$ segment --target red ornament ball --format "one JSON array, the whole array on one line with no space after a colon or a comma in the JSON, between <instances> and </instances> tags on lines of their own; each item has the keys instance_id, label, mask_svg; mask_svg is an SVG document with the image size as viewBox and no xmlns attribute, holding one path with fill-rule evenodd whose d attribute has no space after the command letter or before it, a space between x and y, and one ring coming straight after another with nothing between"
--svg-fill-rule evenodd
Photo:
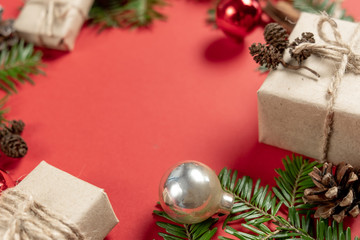
<instances>
[{"instance_id":1,"label":"red ornament ball","mask_svg":"<svg viewBox=\"0 0 360 240\"><path fill-rule=\"evenodd\" d=\"M262 11L260 4L258 0L220 0L216 10L216 22L218 26L225 34L234 39L240 41L259 23L261 16Z\"/></svg>"},{"instance_id":2,"label":"red ornament ball","mask_svg":"<svg viewBox=\"0 0 360 240\"><path fill-rule=\"evenodd\" d=\"M4 171L0 169L0 193L8 188L16 186L15 185L15 183L8 174Z\"/></svg>"}]
</instances>

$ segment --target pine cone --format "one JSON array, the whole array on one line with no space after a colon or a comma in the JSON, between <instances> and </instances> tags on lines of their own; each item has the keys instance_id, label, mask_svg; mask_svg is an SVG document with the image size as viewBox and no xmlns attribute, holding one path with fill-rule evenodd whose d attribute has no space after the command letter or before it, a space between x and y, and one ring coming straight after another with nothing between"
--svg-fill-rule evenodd
<instances>
[{"instance_id":1,"label":"pine cone","mask_svg":"<svg viewBox=\"0 0 360 240\"><path fill-rule=\"evenodd\" d=\"M313 33L307 32L302 33L302 38L297 38L289 45L290 49L289 51L292 58L293 58L300 64L305 60L311 55L311 51L305 49L300 52L296 54L293 51L294 49L302 43L315 43L315 41Z\"/></svg>"},{"instance_id":2,"label":"pine cone","mask_svg":"<svg viewBox=\"0 0 360 240\"><path fill-rule=\"evenodd\" d=\"M277 50L274 46L270 45L266 45L258 43L257 45L254 43L249 47L250 53L253 57L254 60L261 65L264 66L269 69L276 69L282 60L283 54Z\"/></svg>"},{"instance_id":3,"label":"pine cone","mask_svg":"<svg viewBox=\"0 0 360 240\"><path fill-rule=\"evenodd\" d=\"M23 139L19 135L13 134L10 133L2 137L0 142L1 146L0 147L4 154L10 157L17 158L18 158L22 157L26 155L28 149L27 145Z\"/></svg>"},{"instance_id":4,"label":"pine cone","mask_svg":"<svg viewBox=\"0 0 360 240\"><path fill-rule=\"evenodd\" d=\"M342 222L345 216L350 215L353 217L357 217L360 212L359 208L360 202L360 187L359 172L356 172L350 164L342 163L335 167L330 163L324 163L322 170L315 167L309 175L310 175L316 187L310 188L305 190L303 199L305 203L316 204L318 207L315 213L315 218L327 218L331 217L338 222Z\"/></svg>"},{"instance_id":5,"label":"pine cone","mask_svg":"<svg viewBox=\"0 0 360 240\"><path fill-rule=\"evenodd\" d=\"M9 48L18 43L19 39L19 38L17 34L13 25L14 25L14 20L10 19L6 20L2 20L1 17L2 11L3 11L1 7L0 12L0 51L6 49L4 48Z\"/></svg>"},{"instance_id":6,"label":"pine cone","mask_svg":"<svg viewBox=\"0 0 360 240\"><path fill-rule=\"evenodd\" d=\"M288 46L289 42L288 39L289 36L287 32L282 26L277 23L270 23L268 24L267 24L264 30L264 36L266 43L275 47L281 53L283 53Z\"/></svg>"},{"instance_id":7,"label":"pine cone","mask_svg":"<svg viewBox=\"0 0 360 240\"><path fill-rule=\"evenodd\" d=\"M25 123L21 120L13 120L9 122L10 127L8 128L10 132L14 134L19 134L17 135L21 134L25 126Z\"/></svg>"},{"instance_id":8,"label":"pine cone","mask_svg":"<svg viewBox=\"0 0 360 240\"><path fill-rule=\"evenodd\" d=\"M8 128L3 126L3 129L0 130L0 138L2 138L7 135L10 134L11 134L11 133Z\"/></svg>"}]
</instances>

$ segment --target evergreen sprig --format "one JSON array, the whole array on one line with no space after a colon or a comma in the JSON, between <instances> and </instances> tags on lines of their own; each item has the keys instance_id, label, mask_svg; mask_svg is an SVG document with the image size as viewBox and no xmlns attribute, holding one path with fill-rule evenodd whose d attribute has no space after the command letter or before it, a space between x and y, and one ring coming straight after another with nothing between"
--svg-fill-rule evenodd
<instances>
[{"instance_id":1,"label":"evergreen sprig","mask_svg":"<svg viewBox=\"0 0 360 240\"><path fill-rule=\"evenodd\" d=\"M6 95L5 97L1 98L0 101L0 124L2 124L2 123L7 121L5 117L3 116L10 110L7 108L5 108L5 104L8 98Z\"/></svg>"},{"instance_id":2,"label":"evergreen sprig","mask_svg":"<svg viewBox=\"0 0 360 240\"><path fill-rule=\"evenodd\" d=\"M325 0L293 0L293 7L301 11L306 12L317 14L321 12L325 12L330 16L335 16L337 8L337 4L335 1ZM337 16L338 18L349 21L354 21L353 17L346 14L346 10L341 8L341 12L340 16Z\"/></svg>"},{"instance_id":3,"label":"evergreen sprig","mask_svg":"<svg viewBox=\"0 0 360 240\"><path fill-rule=\"evenodd\" d=\"M157 10L160 7L166 6L167 2L164 0L128 0L130 1L122 0L112 0L106 1L96 0L90 11L89 16L91 24L98 24L101 26L101 30L105 28L113 27L126 28L131 28L146 27L150 25L155 20L165 20L166 16Z\"/></svg>"},{"instance_id":4,"label":"evergreen sprig","mask_svg":"<svg viewBox=\"0 0 360 240\"><path fill-rule=\"evenodd\" d=\"M308 175L312 170L314 166L319 166L318 162L310 162L306 159L304 159L300 156L294 156L292 160L288 156L282 160L285 170L281 169L277 169L275 170L279 177L275 177L277 187L272 188L273 192L277 197L280 200L289 208L295 207L297 210L302 209L311 209L312 205L304 204L303 203L304 190L310 187L314 187L315 186L312 180Z\"/></svg>"},{"instance_id":5,"label":"evergreen sprig","mask_svg":"<svg viewBox=\"0 0 360 240\"><path fill-rule=\"evenodd\" d=\"M17 92L16 83L23 83L28 82L34 84L32 80L29 75L34 74L45 74L39 69L43 65L41 61L42 53L38 51L36 53L32 44L25 45L24 41L22 39L19 43L12 46L9 50L6 48L1 51L0 56L0 88L7 93Z\"/></svg>"},{"instance_id":6,"label":"evergreen sprig","mask_svg":"<svg viewBox=\"0 0 360 240\"><path fill-rule=\"evenodd\" d=\"M209 9L208 8L207 14L206 23L210 25L215 29L219 28L218 27L216 21L216 9L217 8L213 7Z\"/></svg>"},{"instance_id":7,"label":"evergreen sprig","mask_svg":"<svg viewBox=\"0 0 360 240\"><path fill-rule=\"evenodd\" d=\"M172 222L171 223L160 221L156 223L159 227L163 228L167 233L159 233L159 236L163 237L164 240L181 240L185 239L192 240L209 240L216 234L217 228L212 226L219 220L216 218L210 218L203 222L196 224L182 224L178 223L164 212L155 210L154 213L159 216Z\"/></svg>"},{"instance_id":8,"label":"evergreen sprig","mask_svg":"<svg viewBox=\"0 0 360 240\"><path fill-rule=\"evenodd\" d=\"M255 181L251 178L247 176L238 178L238 172L225 168L220 172L219 177L220 183L224 190L233 193L235 197L235 202L232 211L226 218L223 224L224 231L237 239L246 240L287 239L320 240L351 240L351 232L350 228L344 229L342 224L322 219L314 221L312 206L304 204L302 199L303 195L303 190L314 185L309 174L314 166L321 167L319 163L310 161L299 156L293 156L292 158L286 157L283 161L284 169L276 169L278 176L275 178L276 186L270 189L268 185L264 186L260 185L260 180ZM157 222L159 226L165 229L168 233L158 233L166 240L193 239L204 239L200 238L192 238L194 235L186 235L189 225L182 225L177 223L161 211L154 211L154 213L170 221L170 223ZM201 232L210 234L210 231L214 235L216 231L211 225L218 219L211 218L204 222L196 224L196 228L201 228ZM219 239L224 240L234 240L220 235ZM234 228L235 223L241 225L240 230ZM360 240L356 236L353 240Z\"/></svg>"},{"instance_id":9,"label":"evergreen sprig","mask_svg":"<svg viewBox=\"0 0 360 240\"><path fill-rule=\"evenodd\" d=\"M275 194L270 191L268 184L264 187L260 187L260 180L257 180L255 186L253 186L253 180L247 176L237 179L237 173L235 170L232 175L230 170L225 168L219 173L219 178L224 190L232 192L235 196L235 203L231 212L226 219L223 226L226 232L240 239L276 239L286 237L286 238L299 236L305 239L313 239L309 233L309 219L304 219L300 221L301 217L294 207L288 208L289 216L289 221L278 215L278 213L284 202L278 200ZM241 225L248 231L252 231L252 234L234 229L228 225L239 220L246 220ZM291 161L286 167L285 171L292 171L295 179L299 178L302 174L295 174L295 170L296 166L295 161ZM295 198L297 192L292 189L288 194L291 199ZM274 231L268 228L266 224L272 223L278 226ZM278 186L282 191L286 191L283 186ZM296 185L294 180L293 182L294 190Z\"/></svg>"}]
</instances>

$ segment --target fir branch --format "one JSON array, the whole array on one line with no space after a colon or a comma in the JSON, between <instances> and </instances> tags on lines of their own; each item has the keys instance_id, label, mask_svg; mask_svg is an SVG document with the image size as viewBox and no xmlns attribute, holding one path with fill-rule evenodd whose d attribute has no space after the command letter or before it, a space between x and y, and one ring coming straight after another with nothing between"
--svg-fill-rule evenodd
<instances>
[{"instance_id":1,"label":"fir branch","mask_svg":"<svg viewBox=\"0 0 360 240\"><path fill-rule=\"evenodd\" d=\"M302 200L303 190L313 185L309 174L314 166L320 166L317 162L311 162L301 157L293 156L293 159L287 158L283 160L285 170L277 169L276 172L280 175L276 178L277 187L272 189L276 196L270 197L272 193L268 189L268 185L263 188L259 186L260 181L258 180L254 188L252 188L252 180L248 177L244 177L237 180L237 175L236 171L231 175L231 171L225 168L219 175L219 178L223 187L241 198L236 197L236 201L241 201L246 204L241 204L237 207L238 202L235 204L231 213L225 221L226 232L240 239L252 239L256 240L271 239L290 239L299 238L305 240L351 240L351 233L349 227L345 232L342 225L338 225L334 222L330 227L325 220L316 221L316 233L314 234L312 230L313 225L311 216L313 211L306 206ZM246 232L236 230L228 225L230 223L239 219L243 219L247 222L240 225L248 231ZM277 214L278 212L287 208L287 220ZM269 228L263 223L271 223L276 225L275 231ZM280 208L283 202L286 208ZM272 205L268 210L266 207L267 205ZM264 207L259 209L259 205ZM224 240L227 238L219 238ZM240 181L240 186L237 185ZM304 211L297 211L301 209ZM305 214L300 213L305 212Z\"/></svg>"},{"instance_id":2,"label":"fir branch","mask_svg":"<svg viewBox=\"0 0 360 240\"><path fill-rule=\"evenodd\" d=\"M184 239L193 240L209 240L216 234L217 228L212 226L219 220L216 218L210 218L203 222L196 224L181 224L177 222L166 214L166 213L162 211L154 210L154 214L159 216L172 222L172 223L165 222L161 221L157 221L156 224L160 227L164 229L167 233L159 233L159 236L163 237L164 240L180 240Z\"/></svg>"},{"instance_id":3,"label":"fir branch","mask_svg":"<svg viewBox=\"0 0 360 240\"><path fill-rule=\"evenodd\" d=\"M218 27L216 21L216 9L217 8L213 7L209 9L208 8L206 22L207 24L212 26L215 29L219 28Z\"/></svg>"},{"instance_id":4,"label":"fir branch","mask_svg":"<svg viewBox=\"0 0 360 240\"><path fill-rule=\"evenodd\" d=\"M206 23L213 27L215 29L219 28L218 27L216 20L216 15L217 7L220 1L221 0L212 0L212 6L208 9L207 14Z\"/></svg>"},{"instance_id":5,"label":"fir branch","mask_svg":"<svg viewBox=\"0 0 360 240\"><path fill-rule=\"evenodd\" d=\"M225 168L219 173L219 179L224 190L233 193L235 196L235 202L232 210L224 222L223 227L224 227L230 222L236 221L240 219L244 219L247 221L259 218L267 219L267 221L276 220L276 214L279 210L282 204L281 202L276 205L276 198L272 197L268 190L270 186L260 187L260 180L257 181L253 188L253 181L250 177L246 176L242 178L237 179L237 171L232 172L232 171Z\"/></svg>"},{"instance_id":6,"label":"fir branch","mask_svg":"<svg viewBox=\"0 0 360 240\"><path fill-rule=\"evenodd\" d=\"M225 168L220 172L219 177L220 182L224 190L235 194L235 203L230 215L224 221L225 232L239 239L246 240L285 239L324 240L351 240L351 232L349 227L345 231L342 224L331 222L330 226L328 220L317 220L314 224L312 216L313 211L309 207L305 205L302 199L304 189L313 186L310 176L308 174L314 166L319 166L318 162L311 162L301 157L293 156L292 160L288 157L283 160L284 170L278 169L275 171L280 175L276 178L277 186L272 189L274 191L269 190L269 186L261 187L259 179L253 186L253 180L249 177L238 178L238 173ZM216 230L212 226L215 220L211 218L204 222L193 225L189 228L187 225L181 225L161 211L154 211L154 213L172 222L170 223L157 222L159 226L165 229L168 233L158 233L166 240L177 240L186 239L193 240L193 226L200 229L209 236L215 234ZM239 221L244 219L245 223L240 224L245 231L235 229L228 225ZM287 215L286 219L280 216L279 211ZM222 236L218 239L225 240L233 240ZM356 236L353 240L360 240ZM272 224L275 228L269 228ZM315 224L315 232L312 231Z\"/></svg>"},{"instance_id":7,"label":"fir branch","mask_svg":"<svg viewBox=\"0 0 360 240\"><path fill-rule=\"evenodd\" d=\"M0 124L5 123L3 122L7 122L7 120L4 116L7 112L8 114L9 109L4 107L6 106L5 105L8 98L8 96L6 96L0 99Z\"/></svg>"},{"instance_id":8,"label":"fir branch","mask_svg":"<svg viewBox=\"0 0 360 240\"><path fill-rule=\"evenodd\" d=\"M278 238L300 236L305 239L314 239L299 224L291 219L288 221L277 214L282 205L282 201L278 201L277 197L272 195L268 185L264 187L260 187L260 180L257 181L254 187L251 178L246 176L242 178L237 179L237 171L234 171L232 175L230 170L225 168L219 173L219 178L224 190L232 192L235 196L235 203L231 212L224 222L223 227L226 227L226 232L235 236L241 239L274 239ZM248 230L252 231L254 236L257 237L250 238L248 233L237 231L228 226L228 224L239 220L245 220L247 223L240 224ZM271 231L264 223L273 223L279 226L275 231ZM297 212L295 211L295 215L292 216L296 219L300 218Z\"/></svg>"},{"instance_id":9,"label":"fir branch","mask_svg":"<svg viewBox=\"0 0 360 240\"><path fill-rule=\"evenodd\" d=\"M337 7L338 7L336 2L328 0L293 0L293 7L301 11L306 12L317 14L321 12L325 12L330 15L328 16L337 17L341 19L353 22L354 18L353 17L346 14L346 10L344 9L340 9L341 13L339 16L335 16L336 14Z\"/></svg>"},{"instance_id":10,"label":"fir branch","mask_svg":"<svg viewBox=\"0 0 360 240\"><path fill-rule=\"evenodd\" d=\"M104 4L101 0L96 0L89 13L90 21L93 24L98 24L101 26L101 30L105 28L115 27L124 28L129 28L146 27L153 23L154 20L165 20L167 17L156 9L167 5L167 2L164 0L132 0L128 1L122 0L110 0Z\"/></svg>"},{"instance_id":11,"label":"fir branch","mask_svg":"<svg viewBox=\"0 0 360 240\"><path fill-rule=\"evenodd\" d=\"M311 163L306 159L301 156L293 156L292 160L288 157L282 160L285 170L279 169L275 170L279 176L275 178L277 186L272 189L275 194L288 208L295 207L297 210L302 209L310 209L311 206L303 203L304 190L315 186L312 180L308 175L312 170L314 166L320 167L322 165L314 161Z\"/></svg>"},{"instance_id":12,"label":"fir branch","mask_svg":"<svg viewBox=\"0 0 360 240\"><path fill-rule=\"evenodd\" d=\"M34 48L32 44L25 45L24 41L22 39L19 43L13 46L9 50L6 48L1 51L0 56L0 88L7 93L17 92L16 83L23 83L28 82L34 84L32 80L29 75L34 74L44 74L39 68L43 65L41 61L42 56L41 52L34 52Z\"/></svg>"}]
</instances>

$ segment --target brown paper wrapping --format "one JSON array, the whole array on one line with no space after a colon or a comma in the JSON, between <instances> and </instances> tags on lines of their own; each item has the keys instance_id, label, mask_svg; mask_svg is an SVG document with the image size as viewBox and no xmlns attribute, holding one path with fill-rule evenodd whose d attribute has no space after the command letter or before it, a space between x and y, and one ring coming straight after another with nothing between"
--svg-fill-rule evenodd
<instances>
[{"instance_id":1,"label":"brown paper wrapping","mask_svg":"<svg viewBox=\"0 0 360 240\"><path fill-rule=\"evenodd\" d=\"M34 200L55 212L62 215L75 224L84 235L86 240L103 240L110 231L118 222L107 196L104 190L90 184L75 177L52 166L43 161L19 184L16 188L32 196Z\"/></svg>"},{"instance_id":2,"label":"brown paper wrapping","mask_svg":"<svg viewBox=\"0 0 360 240\"><path fill-rule=\"evenodd\" d=\"M69 51L73 50L76 38L81 27L86 19L94 0L28 0L24 6L20 14L16 20L14 26L20 36L27 41L35 44L36 45L60 50Z\"/></svg>"},{"instance_id":3,"label":"brown paper wrapping","mask_svg":"<svg viewBox=\"0 0 360 240\"><path fill-rule=\"evenodd\" d=\"M326 114L327 98L327 90L331 79L336 69L336 63L312 55L304 64L315 70L322 76L317 80L313 75L305 70L297 71L288 70L281 67L270 73L258 92L259 137L259 141L311 157L316 159L320 159L322 151L321 147L324 141L323 128ZM335 163L345 161L360 169L360 76L352 73L346 73L341 82L335 102L335 110L333 132L330 142L330 148L328 154L328 160ZM318 38L317 30L318 16L303 12L290 37L290 41L300 36L302 32L313 32L317 43L325 43ZM336 20L340 32L344 41L348 42L356 26L354 23ZM333 35L329 26L325 23L325 31L333 39ZM286 52L285 61L290 61L290 56Z\"/></svg>"}]
</instances>

